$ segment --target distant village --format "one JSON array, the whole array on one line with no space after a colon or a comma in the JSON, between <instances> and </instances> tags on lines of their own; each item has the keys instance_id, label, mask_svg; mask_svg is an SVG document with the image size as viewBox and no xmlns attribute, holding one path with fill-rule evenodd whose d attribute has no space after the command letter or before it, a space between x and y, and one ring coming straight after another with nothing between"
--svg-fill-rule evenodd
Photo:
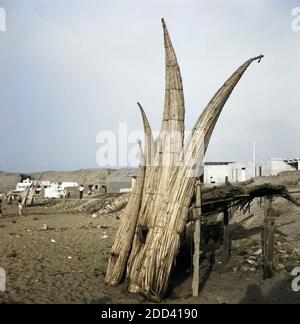
<instances>
[{"instance_id":1,"label":"distant village","mask_svg":"<svg viewBox=\"0 0 300 324\"><path fill-rule=\"evenodd\" d=\"M96 193L106 193L107 189L105 185L101 184L95 184L87 185L79 184L76 182L57 182L43 181L31 180L29 177L21 182L17 183L16 187L13 191L13 194L19 195L26 191L28 188L33 187L35 188L35 197L50 199L55 198L57 199L62 198L75 198L73 199L83 198L83 195L89 196Z\"/></svg>"},{"instance_id":2,"label":"distant village","mask_svg":"<svg viewBox=\"0 0 300 324\"><path fill-rule=\"evenodd\" d=\"M226 177L231 182L241 182L246 181L254 177L275 176L282 172L300 170L300 158L283 159L277 158L272 158L267 160L238 162L203 162L203 174L201 177L201 182L208 185L211 184L219 184L224 183ZM57 198L79 198L83 196L89 196L96 193L107 193L107 188L106 184L82 184L75 182L67 181L61 182L39 181L28 178L18 183L13 191L14 194L19 194L23 192L29 187L34 185L35 189L35 195L45 199ZM131 187L125 188L119 188L119 192L122 193L130 192L134 186L136 181L137 176L136 172L129 175L131 179Z\"/></svg>"}]
</instances>

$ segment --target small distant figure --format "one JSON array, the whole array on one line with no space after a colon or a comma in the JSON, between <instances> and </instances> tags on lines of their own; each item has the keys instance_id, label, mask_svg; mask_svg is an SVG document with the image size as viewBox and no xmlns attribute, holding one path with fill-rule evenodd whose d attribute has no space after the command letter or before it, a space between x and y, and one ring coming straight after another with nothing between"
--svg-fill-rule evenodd
<instances>
[{"instance_id":1,"label":"small distant figure","mask_svg":"<svg viewBox=\"0 0 300 324\"><path fill-rule=\"evenodd\" d=\"M210 183L214 184L215 182L212 176L210 178Z\"/></svg>"},{"instance_id":2,"label":"small distant figure","mask_svg":"<svg viewBox=\"0 0 300 324\"><path fill-rule=\"evenodd\" d=\"M84 190L84 186L82 185L80 185L79 189L80 199L84 198L83 197Z\"/></svg>"},{"instance_id":3,"label":"small distant figure","mask_svg":"<svg viewBox=\"0 0 300 324\"><path fill-rule=\"evenodd\" d=\"M20 198L18 201L18 205L19 215L22 216L23 216L22 211L23 208L22 201Z\"/></svg>"}]
</instances>

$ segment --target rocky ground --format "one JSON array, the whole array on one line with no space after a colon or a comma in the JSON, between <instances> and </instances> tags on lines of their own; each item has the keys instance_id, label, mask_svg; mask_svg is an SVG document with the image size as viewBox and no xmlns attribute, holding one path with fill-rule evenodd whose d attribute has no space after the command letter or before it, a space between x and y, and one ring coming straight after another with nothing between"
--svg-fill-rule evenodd
<instances>
[{"instance_id":1,"label":"rocky ground","mask_svg":"<svg viewBox=\"0 0 300 324\"><path fill-rule=\"evenodd\" d=\"M24 217L17 216L17 205L4 206L4 215L0 222L0 266L7 271L7 292L0 292L0 303L143 303L147 302L142 296L125 293L123 285L108 288L103 282L109 253L128 195L113 194L91 199L54 201L24 209ZM198 298L191 297L191 241L188 234L182 246L164 303L300 303L300 293L292 292L291 283L294 278L291 274L292 269L300 265L300 209L279 197L274 203L277 213L276 223L281 233L276 235L275 274L273 278L268 280L262 280L262 256L260 232L263 210L256 201L252 204L250 214L236 214L230 226L233 237L232 254L229 263L224 268L221 242L212 238L208 241L202 254L201 267L201 292Z\"/></svg>"}]
</instances>

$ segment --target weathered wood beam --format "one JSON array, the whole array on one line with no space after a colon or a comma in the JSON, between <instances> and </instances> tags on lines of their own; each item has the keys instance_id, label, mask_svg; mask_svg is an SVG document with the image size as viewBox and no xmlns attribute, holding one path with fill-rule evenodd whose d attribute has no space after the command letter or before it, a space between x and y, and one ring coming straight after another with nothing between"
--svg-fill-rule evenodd
<instances>
[{"instance_id":1,"label":"weathered wood beam","mask_svg":"<svg viewBox=\"0 0 300 324\"><path fill-rule=\"evenodd\" d=\"M273 275L273 260L274 252L275 230L275 220L273 215L272 202L272 197L265 197L264 202L264 223L262 235L262 239L263 261L263 275L264 279L270 279Z\"/></svg>"},{"instance_id":2,"label":"weathered wood beam","mask_svg":"<svg viewBox=\"0 0 300 324\"><path fill-rule=\"evenodd\" d=\"M195 206L197 215L198 216L195 222L194 239L194 246L193 267L193 274L192 289L192 293L193 297L197 297L199 294L199 289L200 267L200 254L201 232L201 198L200 181L197 181L196 186L196 202Z\"/></svg>"}]
</instances>

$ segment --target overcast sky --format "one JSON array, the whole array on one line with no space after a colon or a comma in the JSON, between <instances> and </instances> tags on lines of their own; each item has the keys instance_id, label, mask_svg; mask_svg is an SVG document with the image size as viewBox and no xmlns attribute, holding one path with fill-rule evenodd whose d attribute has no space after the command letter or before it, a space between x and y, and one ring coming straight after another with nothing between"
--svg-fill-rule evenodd
<instances>
[{"instance_id":1,"label":"overcast sky","mask_svg":"<svg viewBox=\"0 0 300 324\"><path fill-rule=\"evenodd\" d=\"M68 170L97 167L96 156L99 146L96 142L97 133L104 130L117 130L120 122L127 122L129 130L142 130L142 122L135 102L140 101L147 113L153 129L159 129L162 115L164 94L164 58L161 17L166 19L181 69L184 85L186 108L186 128L190 129L206 104L230 74L248 58L261 54L266 55L260 64L255 63L249 68L225 106L212 137L206 157L206 161L227 161L250 160L252 156L252 140L256 140L258 160L273 157L300 157L300 63L300 33L292 30L292 9L300 5L300 1L174 0L0 0L0 6L6 10L6 31L0 34L0 170L27 172L45 170Z\"/></svg>"}]
</instances>

